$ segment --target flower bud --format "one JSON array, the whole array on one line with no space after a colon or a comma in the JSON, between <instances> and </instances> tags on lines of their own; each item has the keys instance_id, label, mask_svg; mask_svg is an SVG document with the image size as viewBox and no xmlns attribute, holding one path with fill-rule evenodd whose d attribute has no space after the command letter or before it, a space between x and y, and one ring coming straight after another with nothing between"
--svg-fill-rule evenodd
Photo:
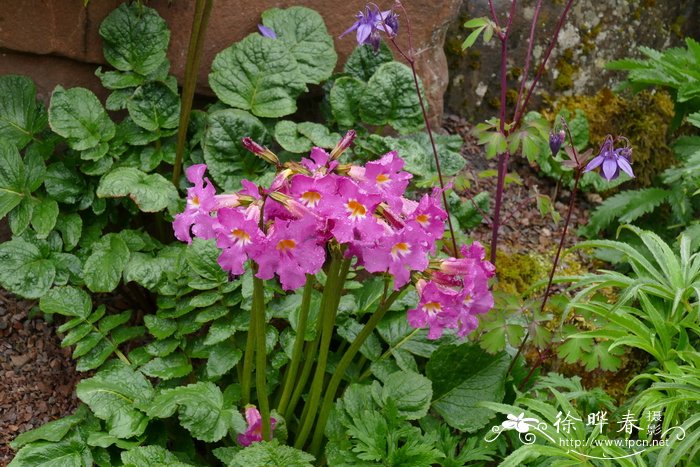
<instances>
[{"instance_id":1,"label":"flower bud","mask_svg":"<svg viewBox=\"0 0 700 467\"><path fill-rule=\"evenodd\" d=\"M565 139L566 135L564 130L560 130L558 133L550 132L549 141L550 150L552 151L552 155L555 156L559 151Z\"/></svg>"},{"instance_id":2,"label":"flower bud","mask_svg":"<svg viewBox=\"0 0 700 467\"><path fill-rule=\"evenodd\" d=\"M280 162L277 156L271 151L267 148L262 146L256 142L249 137L243 137L242 142L243 146L249 151L254 154L266 161L275 165L275 166L279 166Z\"/></svg>"},{"instance_id":3,"label":"flower bud","mask_svg":"<svg viewBox=\"0 0 700 467\"><path fill-rule=\"evenodd\" d=\"M356 134L355 130L349 130L343 137L332 151L330 155L332 160L335 160L339 158L345 150L347 150L352 144L355 138Z\"/></svg>"}]
</instances>

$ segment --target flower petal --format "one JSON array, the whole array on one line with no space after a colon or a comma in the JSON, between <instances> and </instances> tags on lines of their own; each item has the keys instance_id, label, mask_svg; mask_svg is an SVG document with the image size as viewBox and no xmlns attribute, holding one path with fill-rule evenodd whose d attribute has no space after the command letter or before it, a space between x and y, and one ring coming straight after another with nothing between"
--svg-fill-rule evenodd
<instances>
[{"instance_id":1,"label":"flower petal","mask_svg":"<svg viewBox=\"0 0 700 467\"><path fill-rule=\"evenodd\" d=\"M619 156L617 163L620 169L621 169L627 174L631 177L634 178L634 174L631 166L626 158L621 156L620 158Z\"/></svg>"},{"instance_id":2,"label":"flower petal","mask_svg":"<svg viewBox=\"0 0 700 467\"><path fill-rule=\"evenodd\" d=\"M584 170L584 172L588 172L596 168L601 165L604 161L605 159L601 156L599 155L592 159L587 165Z\"/></svg>"},{"instance_id":3,"label":"flower petal","mask_svg":"<svg viewBox=\"0 0 700 467\"><path fill-rule=\"evenodd\" d=\"M606 158L602 165L602 171L604 178L609 181L613 179L617 176L619 170L618 165L615 160L610 158Z\"/></svg>"}]
</instances>

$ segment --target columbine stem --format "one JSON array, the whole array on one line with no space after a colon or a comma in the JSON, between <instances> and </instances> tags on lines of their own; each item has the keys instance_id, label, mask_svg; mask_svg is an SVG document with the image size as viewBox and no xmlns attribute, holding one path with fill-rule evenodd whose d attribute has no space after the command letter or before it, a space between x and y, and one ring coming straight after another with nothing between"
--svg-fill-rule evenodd
<instances>
[{"instance_id":1,"label":"columbine stem","mask_svg":"<svg viewBox=\"0 0 700 467\"><path fill-rule=\"evenodd\" d=\"M368 337L372 334L377 325L382 319L392 304L400 295L403 291L403 289L394 292L387 298L381 302L378 308L355 338L350 346L341 359L336 368L327 387L316 426L313 439L310 450L313 455L317 456L320 450L326 423L334 402L337 389L343 378L348 367L359 350Z\"/></svg>"},{"instance_id":2,"label":"columbine stem","mask_svg":"<svg viewBox=\"0 0 700 467\"><path fill-rule=\"evenodd\" d=\"M548 282L540 308L540 314L544 311L546 304L551 293L551 289L554 275L558 266L561 253L570 221L582 172L580 167L576 169L575 183L571 193L567 214L562 233L549 276ZM508 368L507 375L511 371L515 363L522 352L530 334L530 330L528 329L515 355ZM533 371L531 371L521 385L525 383Z\"/></svg>"},{"instance_id":3,"label":"columbine stem","mask_svg":"<svg viewBox=\"0 0 700 467\"><path fill-rule=\"evenodd\" d=\"M312 293L315 280L315 276L307 274L307 280L304 289L297 328L295 342L291 360L289 364L285 375L282 394L278 406L278 412L283 414L285 413L293 391L300 362L303 351L304 344Z\"/></svg>"},{"instance_id":4,"label":"columbine stem","mask_svg":"<svg viewBox=\"0 0 700 467\"><path fill-rule=\"evenodd\" d=\"M317 364L309 395L305 409L306 413L302 418L302 424L295 443L296 449L302 449L311 431L320 401L322 392L331 340L334 330L336 314L346 276L349 270L351 259L343 259L336 253L332 261L325 287L321 308L321 314L322 323L320 347Z\"/></svg>"},{"instance_id":5,"label":"columbine stem","mask_svg":"<svg viewBox=\"0 0 700 467\"><path fill-rule=\"evenodd\" d=\"M255 321L254 331L256 346L256 382L257 402L262 420L262 436L263 440L270 440L270 410L267 392L266 377L266 364L267 360L266 351L266 325L263 282L255 276L253 278L253 292L252 317Z\"/></svg>"}]
</instances>

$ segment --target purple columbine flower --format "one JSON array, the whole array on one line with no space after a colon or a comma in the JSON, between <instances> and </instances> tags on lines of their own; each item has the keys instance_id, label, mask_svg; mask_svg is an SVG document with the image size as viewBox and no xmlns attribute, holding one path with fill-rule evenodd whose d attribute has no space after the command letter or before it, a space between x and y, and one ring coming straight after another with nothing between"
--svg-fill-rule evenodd
<instances>
[{"instance_id":1,"label":"purple columbine flower","mask_svg":"<svg viewBox=\"0 0 700 467\"><path fill-rule=\"evenodd\" d=\"M340 35L341 38L352 31L357 31L357 41L359 45L369 44L372 45L375 51L379 49L380 39L380 33L384 32L391 38L395 37L398 31L398 16L391 10L381 11L376 7L366 6L365 12L360 12L356 15L357 20L350 28Z\"/></svg>"},{"instance_id":2,"label":"purple columbine flower","mask_svg":"<svg viewBox=\"0 0 700 467\"><path fill-rule=\"evenodd\" d=\"M627 139L623 137L619 138L625 141L625 146L615 149L614 145L615 141L609 134L601 147L599 154L588 163L583 172L588 172L593 170L602 165L601 172L601 176L609 181L619 177L620 169L634 179L634 176L630 161L632 150Z\"/></svg>"},{"instance_id":3,"label":"purple columbine flower","mask_svg":"<svg viewBox=\"0 0 700 467\"><path fill-rule=\"evenodd\" d=\"M276 39L278 37L277 36L274 30L268 27L261 24L258 24L258 28L261 35L272 39Z\"/></svg>"},{"instance_id":4,"label":"purple columbine flower","mask_svg":"<svg viewBox=\"0 0 700 467\"><path fill-rule=\"evenodd\" d=\"M553 132L555 131L550 132L549 141L549 145L553 156L556 156L560 149L565 139L566 134L564 130L560 130L559 132Z\"/></svg>"}]
</instances>

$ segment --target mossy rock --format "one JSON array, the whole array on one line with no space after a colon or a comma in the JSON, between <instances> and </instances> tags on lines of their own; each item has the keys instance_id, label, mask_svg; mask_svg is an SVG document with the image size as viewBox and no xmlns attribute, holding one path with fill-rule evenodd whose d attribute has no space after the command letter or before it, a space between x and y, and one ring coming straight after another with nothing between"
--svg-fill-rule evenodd
<instances>
[{"instance_id":1,"label":"mossy rock","mask_svg":"<svg viewBox=\"0 0 700 467\"><path fill-rule=\"evenodd\" d=\"M495 290L513 294L521 294L537 282L547 277L549 270L549 265L546 259L541 255L537 253L513 253L498 251L496 261L496 275L498 280L494 287Z\"/></svg>"},{"instance_id":2,"label":"mossy rock","mask_svg":"<svg viewBox=\"0 0 700 467\"><path fill-rule=\"evenodd\" d=\"M624 188L651 186L656 176L677 162L669 144L668 127L674 113L674 104L669 94L664 91L643 91L629 98L615 94L605 87L592 97L583 95L564 97L557 102L550 116L550 121L563 107L574 113L577 108L584 112L589 122L590 144L596 150L602 143L608 134L627 137L633 149L632 161L636 179Z\"/></svg>"}]
</instances>

